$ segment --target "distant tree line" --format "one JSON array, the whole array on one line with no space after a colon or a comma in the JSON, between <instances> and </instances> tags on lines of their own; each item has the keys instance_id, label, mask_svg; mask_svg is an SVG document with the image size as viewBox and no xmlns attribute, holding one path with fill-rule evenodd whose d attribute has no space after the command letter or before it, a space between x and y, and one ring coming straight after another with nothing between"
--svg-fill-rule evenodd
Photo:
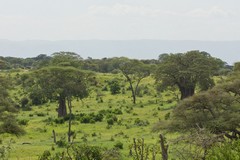
<instances>
[{"instance_id":1,"label":"distant tree line","mask_svg":"<svg viewBox=\"0 0 240 160\"><path fill-rule=\"evenodd\" d=\"M4 69L16 69L20 68L25 69L33 69L40 68L46 66L50 64L53 57L56 53L54 53L50 56L45 55L47 54L41 54L35 57L29 58L6 57L4 57L0 56L0 60L5 62L5 65L1 68ZM110 58L94 59L90 57L86 59L85 59L78 57L82 60L81 63L81 69L85 70L89 70L97 72L106 73L115 73L119 72L119 68L122 62L128 59L129 58L123 57L116 57ZM145 64L151 65L155 66L158 62L158 60L157 59L153 59L149 60L138 60ZM68 53L74 53L72 52L65 52Z\"/></svg>"}]
</instances>

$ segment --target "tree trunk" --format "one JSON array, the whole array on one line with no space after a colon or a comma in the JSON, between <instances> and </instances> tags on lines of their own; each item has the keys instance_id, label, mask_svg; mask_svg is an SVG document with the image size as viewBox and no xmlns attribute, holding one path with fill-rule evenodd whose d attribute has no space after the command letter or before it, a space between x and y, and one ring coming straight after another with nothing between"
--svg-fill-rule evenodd
<instances>
[{"instance_id":1,"label":"tree trunk","mask_svg":"<svg viewBox=\"0 0 240 160\"><path fill-rule=\"evenodd\" d=\"M160 143L161 149L162 159L164 160L168 160L168 145L165 145L164 138L162 134L160 134Z\"/></svg>"},{"instance_id":2,"label":"tree trunk","mask_svg":"<svg viewBox=\"0 0 240 160\"><path fill-rule=\"evenodd\" d=\"M66 100L66 98L61 96L60 95L59 100L58 115L58 117L63 117L67 115Z\"/></svg>"},{"instance_id":3,"label":"tree trunk","mask_svg":"<svg viewBox=\"0 0 240 160\"><path fill-rule=\"evenodd\" d=\"M191 88L179 87L179 89L181 93L181 100L182 100L193 95L194 95L195 91L194 87Z\"/></svg>"},{"instance_id":4,"label":"tree trunk","mask_svg":"<svg viewBox=\"0 0 240 160\"><path fill-rule=\"evenodd\" d=\"M52 131L53 135L54 142L56 145L56 135L55 130Z\"/></svg>"},{"instance_id":5,"label":"tree trunk","mask_svg":"<svg viewBox=\"0 0 240 160\"><path fill-rule=\"evenodd\" d=\"M71 132L72 120L72 108L71 101L72 100L68 99L68 103L69 113L70 117L69 118L68 133L68 142L70 143L71 142L72 130Z\"/></svg>"},{"instance_id":6,"label":"tree trunk","mask_svg":"<svg viewBox=\"0 0 240 160\"><path fill-rule=\"evenodd\" d=\"M131 80L129 79L130 88L132 93L133 103L134 104L136 104L136 92L134 90L133 85Z\"/></svg>"},{"instance_id":7,"label":"tree trunk","mask_svg":"<svg viewBox=\"0 0 240 160\"><path fill-rule=\"evenodd\" d=\"M133 104L136 104L136 96L134 92L133 93L132 95L133 99Z\"/></svg>"}]
</instances>

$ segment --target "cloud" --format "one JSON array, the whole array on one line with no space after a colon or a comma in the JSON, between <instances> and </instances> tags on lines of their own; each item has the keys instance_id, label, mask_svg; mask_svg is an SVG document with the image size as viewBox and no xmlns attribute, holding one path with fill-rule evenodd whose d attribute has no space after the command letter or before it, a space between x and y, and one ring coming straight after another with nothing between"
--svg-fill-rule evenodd
<instances>
[{"instance_id":1,"label":"cloud","mask_svg":"<svg viewBox=\"0 0 240 160\"><path fill-rule=\"evenodd\" d=\"M142 6L135 6L126 4L122 4L118 3L117 4L111 5L105 6L107 5L98 5L90 6L88 9L88 13L91 15L113 16L130 16L128 15L137 16L146 16L157 17L161 16L186 17L202 17L206 18L215 17L228 17L232 15L233 15L232 12L226 10L218 6L214 6L208 9L200 8L198 8L191 10L183 12L184 11L178 11L164 10Z\"/></svg>"},{"instance_id":2,"label":"cloud","mask_svg":"<svg viewBox=\"0 0 240 160\"><path fill-rule=\"evenodd\" d=\"M88 10L90 14L99 15L99 14L102 15L119 16L131 15L146 16L156 16L162 13L161 12L161 11L157 9L148 8L143 6L134 6L123 4L118 4L120 3L109 6L98 5L90 6L88 9Z\"/></svg>"},{"instance_id":3,"label":"cloud","mask_svg":"<svg viewBox=\"0 0 240 160\"><path fill-rule=\"evenodd\" d=\"M229 11L227 11L222 8L217 6L213 6L212 8L206 9L198 8L190 11L185 14L192 17L227 17L233 14Z\"/></svg>"}]
</instances>

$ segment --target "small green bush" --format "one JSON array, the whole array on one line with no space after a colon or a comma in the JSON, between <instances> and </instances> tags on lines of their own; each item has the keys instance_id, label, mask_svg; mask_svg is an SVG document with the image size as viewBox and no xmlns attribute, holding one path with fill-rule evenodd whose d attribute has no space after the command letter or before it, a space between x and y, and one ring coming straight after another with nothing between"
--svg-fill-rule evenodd
<instances>
[{"instance_id":1,"label":"small green bush","mask_svg":"<svg viewBox=\"0 0 240 160\"><path fill-rule=\"evenodd\" d=\"M9 118L5 120L4 120L3 124L0 125L0 133L6 133L13 134L19 136L25 134L25 132L17 123L15 119L11 119Z\"/></svg>"},{"instance_id":2,"label":"small green bush","mask_svg":"<svg viewBox=\"0 0 240 160\"><path fill-rule=\"evenodd\" d=\"M46 160L50 159L51 154L50 151L46 150L45 150L43 154L39 157L39 160Z\"/></svg>"},{"instance_id":3,"label":"small green bush","mask_svg":"<svg viewBox=\"0 0 240 160\"><path fill-rule=\"evenodd\" d=\"M114 147L119 149L123 149L123 143L121 142L117 142L114 146Z\"/></svg>"},{"instance_id":4,"label":"small green bush","mask_svg":"<svg viewBox=\"0 0 240 160\"><path fill-rule=\"evenodd\" d=\"M57 146L62 148L67 146L66 138L65 137L61 137L59 141L56 142L56 144Z\"/></svg>"},{"instance_id":5,"label":"small green bush","mask_svg":"<svg viewBox=\"0 0 240 160\"><path fill-rule=\"evenodd\" d=\"M142 120L138 118L136 120L135 118L134 125L141 126L145 126L149 125L149 122L146 120Z\"/></svg>"},{"instance_id":6,"label":"small green bush","mask_svg":"<svg viewBox=\"0 0 240 160\"><path fill-rule=\"evenodd\" d=\"M65 122L64 119L65 118L57 118L53 121L57 124L63 124Z\"/></svg>"},{"instance_id":7,"label":"small green bush","mask_svg":"<svg viewBox=\"0 0 240 160\"><path fill-rule=\"evenodd\" d=\"M107 120L107 124L110 125L114 125L114 120L111 118Z\"/></svg>"},{"instance_id":8,"label":"small green bush","mask_svg":"<svg viewBox=\"0 0 240 160\"><path fill-rule=\"evenodd\" d=\"M36 113L36 115L40 117L44 117L46 115L44 113L40 112L41 113Z\"/></svg>"},{"instance_id":9,"label":"small green bush","mask_svg":"<svg viewBox=\"0 0 240 160\"><path fill-rule=\"evenodd\" d=\"M166 119L164 120L169 120L170 118L170 114L172 113L168 112L169 113L165 114L164 118Z\"/></svg>"},{"instance_id":10,"label":"small green bush","mask_svg":"<svg viewBox=\"0 0 240 160\"><path fill-rule=\"evenodd\" d=\"M29 121L30 120L23 119L21 120L19 120L18 123L20 125L27 125Z\"/></svg>"}]
</instances>

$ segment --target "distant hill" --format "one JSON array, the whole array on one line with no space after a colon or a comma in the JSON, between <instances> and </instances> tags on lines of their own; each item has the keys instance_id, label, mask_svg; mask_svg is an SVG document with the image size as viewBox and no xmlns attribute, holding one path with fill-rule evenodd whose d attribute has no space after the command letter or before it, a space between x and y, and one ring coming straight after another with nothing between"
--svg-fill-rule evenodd
<instances>
[{"instance_id":1,"label":"distant hill","mask_svg":"<svg viewBox=\"0 0 240 160\"><path fill-rule=\"evenodd\" d=\"M125 57L141 59L157 59L160 54L165 53L180 53L185 52L191 50L196 50L205 51L209 53L213 56L221 59L231 65L235 62L240 61L240 41L201 41L179 40L77 40L55 41L44 41L38 40L22 41L18 41L0 40L0 56L27 57L34 57L40 54L45 54L50 55L55 52L60 51L70 51L75 52L79 54L84 58L90 57L94 58L115 57L125 56Z\"/></svg>"}]
</instances>

